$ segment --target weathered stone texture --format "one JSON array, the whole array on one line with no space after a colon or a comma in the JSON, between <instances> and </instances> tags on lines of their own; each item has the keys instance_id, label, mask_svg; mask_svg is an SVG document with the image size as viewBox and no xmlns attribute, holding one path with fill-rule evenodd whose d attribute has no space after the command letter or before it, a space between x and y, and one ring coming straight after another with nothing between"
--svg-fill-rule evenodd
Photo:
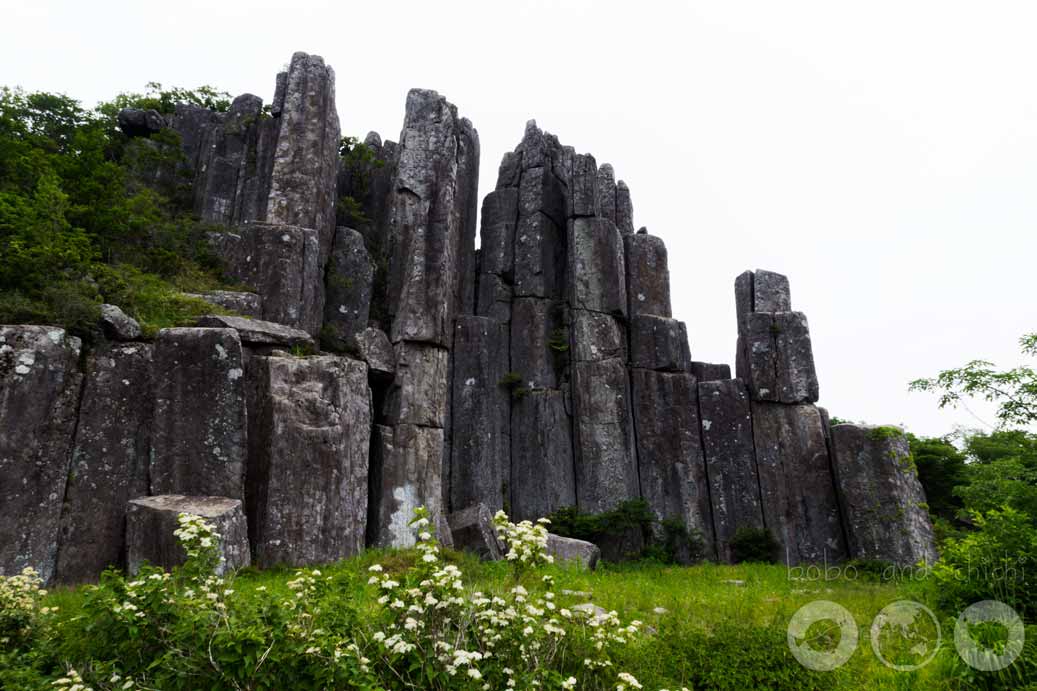
<instances>
[{"instance_id":1,"label":"weathered stone texture","mask_svg":"<svg viewBox=\"0 0 1037 691\"><path fill-rule=\"evenodd\" d=\"M740 339L745 350L744 365L750 377L750 386L755 400L787 403L816 402L819 396L819 388L815 369L808 324L805 315L799 312L779 312L775 313L753 312L748 315L746 331Z\"/></svg>"},{"instance_id":2,"label":"weathered stone texture","mask_svg":"<svg viewBox=\"0 0 1037 691\"><path fill-rule=\"evenodd\" d=\"M448 371L449 350L421 343L401 343L396 345L396 375L386 401L385 418L391 424L411 424L443 428L446 423L449 384Z\"/></svg>"},{"instance_id":3,"label":"weathered stone texture","mask_svg":"<svg viewBox=\"0 0 1037 691\"><path fill-rule=\"evenodd\" d=\"M904 566L912 566L923 560L932 565L937 558L931 523L925 503L926 498L911 457L907 438L899 428L861 426L850 424L839 424L831 427L831 438L833 469L847 535L850 557L882 560Z\"/></svg>"},{"instance_id":4,"label":"weathered stone texture","mask_svg":"<svg viewBox=\"0 0 1037 691\"><path fill-rule=\"evenodd\" d=\"M270 189L265 220L271 223L298 226L316 230L319 236L321 264L330 251L335 229L335 196L339 159L340 127L335 102L335 73L321 57L298 52L292 56L284 83L283 93L275 96L280 114L276 146L273 152Z\"/></svg>"},{"instance_id":5,"label":"weathered stone texture","mask_svg":"<svg viewBox=\"0 0 1037 691\"><path fill-rule=\"evenodd\" d=\"M574 562L590 570L594 570L601 556L601 550L594 544L586 541L563 537L549 533L546 552L554 557L556 563Z\"/></svg>"},{"instance_id":6,"label":"weathered stone texture","mask_svg":"<svg viewBox=\"0 0 1037 691\"><path fill-rule=\"evenodd\" d=\"M576 452L576 484L579 508L586 512L598 513L612 509L625 500L637 498L639 494L633 428L631 417L629 387L626 369L622 361L614 359L597 362L579 362L574 364L573 399L575 418Z\"/></svg>"},{"instance_id":7,"label":"weathered stone texture","mask_svg":"<svg viewBox=\"0 0 1037 691\"><path fill-rule=\"evenodd\" d=\"M395 352L388 338L384 332L376 328L368 327L356 335L355 340L358 356L367 363L370 373L380 377L392 376L395 372Z\"/></svg>"},{"instance_id":8,"label":"weathered stone texture","mask_svg":"<svg viewBox=\"0 0 1037 691\"><path fill-rule=\"evenodd\" d=\"M389 231L393 248L389 277L389 306L393 316L391 337L394 342L406 340L428 342L448 347L451 338L453 315L471 311L474 287L474 245L477 205L476 194L478 174L478 136L470 122L458 117L456 108L434 91L414 89L408 93L405 122L399 145L398 166L389 211Z\"/></svg>"},{"instance_id":9,"label":"weathered stone texture","mask_svg":"<svg viewBox=\"0 0 1037 691\"><path fill-rule=\"evenodd\" d=\"M65 490L55 580L61 583L95 582L106 566L121 566L125 552L124 533L126 503L131 498L148 495L148 468L152 409L151 388L152 345L135 343L103 346L88 355L68 483Z\"/></svg>"},{"instance_id":10,"label":"weathered stone texture","mask_svg":"<svg viewBox=\"0 0 1037 691\"><path fill-rule=\"evenodd\" d=\"M569 243L572 282L571 299L574 308L593 310L623 317L627 316L627 300L623 240L613 222L599 218L577 218L570 223Z\"/></svg>"},{"instance_id":11,"label":"weathered stone texture","mask_svg":"<svg viewBox=\"0 0 1037 691\"><path fill-rule=\"evenodd\" d=\"M60 518L68 474L82 378L77 366L81 345L79 338L69 337L63 329L45 326L0 326L0 509L4 518L0 522L0 575L14 575L26 567L33 567L47 583L54 576Z\"/></svg>"},{"instance_id":12,"label":"weathered stone texture","mask_svg":"<svg viewBox=\"0 0 1037 691\"><path fill-rule=\"evenodd\" d=\"M594 217L602 215L598 194L598 169L593 155L574 155L573 162L572 182L569 193L569 217Z\"/></svg>"},{"instance_id":13,"label":"weathered stone texture","mask_svg":"<svg viewBox=\"0 0 1037 691\"><path fill-rule=\"evenodd\" d=\"M454 365L453 374L451 466L450 482L451 506L466 507L479 503L493 512L502 509L507 498L505 494L510 477L510 393L501 382L507 372L508 354L508 332L506 326L487 317L460 316L456 322L453 353Z\"/></svg>"},{"instance_id":14,"label":"weathered stone texture","mask_svg":"<svg viewBox=\"0 0 1037 691\"><path fill-rule=\"evenodd\" d=\"M514 520L533 520L546 516L559 508L577 505L573 455L572 422L566 410L563 392L558 390L536 390L513 400L511 422L513 432L511 455L511 515Z\"/></svg>"},{"instance_id":15,"label":"weathered stone texture","mask_svg":"<svg viewBox=\"0 0 1037 691\"><path fill-rule=\"evenodd\" d=\"M136 574L144 562L169 570L185 562L187 557L174 534L179 527L178 518L180 513L200 516L213 526L220 537L220 559L216 572L218 576L251 564L245 514L240 500L216 496L159 495L130 500L126 506L126 563L129 574Z\"/></svg>"},{"instance_id":16,"label":"weathered stone texture","mask_svg":"<svg viewBox=\"0 0 1037 691\"><path fill-rule=\"evenodd\" d=\"M225 262L227 276L249 286L262 297L263 319L302 329L314 336L318 333L322 320L324 295L319 248L319 236L315 230L294 226L252 222L235 228L233 232L209 234L210 240L217 254Z\"/></svg>"},{"instance_id":17,"label":"weathered stone texture","mask_svg":"<svg viewBox=\"0 0 1037 691\"><path fill-rule=\"evenodd\" d=\"M732 561L730 542L739 528L764 528L755 458L749 393L743 381L736 379L727 381L707 382L699 384L699 408L707 473L709 479L715 537L719 560Z\"/></svg>"},{"instance_id":18,"label":"weathered stone texture","mask_svg":"<svg viewBox=\"0 0 1037 691\"><path fill-rule=\"evenodd\" d=\"M691 374L654 372L634 368L630 372L641 494L658 520L677 519L690 533L697 533L702 540L706 556L714 558L715 552L708 484L702 447L698 405L698 390L695 378Z\"/></svg>"},{"instance_id":19,"label":"weathered stone texture","mask_svg":"<svg viewBox=\"0 0 1037 691\"><path fill-rule=\"evenodd\" d=\"M482 205L480 244L482 260L481 273L494 274L510 281L514 270L514 252L515 230L518 219L518 190L511 188L504 188L490 192L485 198Z\"/></svg>"},{"instance_id":20,"label":"weathered stone texture","mask_svg":"<svg viewBox=\"0 0 1037 691\"><path fill-rule=\"evenodd\" d=\"M692 361L690 370L699 382L725 380L732 378L730 366L726 364L710 363L698 361Z\"/></svg>"},{"instance_id":21,"label":"weathered stone texture","mask_svg":"<svg viewBox=\"0 0 1037 691\"><path fill-rule=\"evenodd\" d=\"M616 194L616 224L622 235L633 235L635 230L633 219L633 209L630 191L628 186L623 180L617 181Z\"/></svg>"},{"instance_id":22,"label":"weathered stone texture","mask_svg":"<svg viewBox=\"0 0 1037 691\"><path fill-rule=\"evenodd\" d=\"M431 523L440 533L440 540L449 539L449 529L445 535L440 531L447 524L442 505L442 457L444 446L443 429L402 424L395 427L375 426L372 441L369 523L369 542L375 546L388 547L409 547L415 545L415 533L409 525L417 508L423 506L429 510Z\"/></svg>"},{"instance_id":23,"label":"weathered stone texture","mask_svg":"<svg viewBox=\"0 0 1037 691\"><path fill-rule=\"evenodd\" d=\"M284 347L303 346L314 347L314 341L307 332L278 323L243 317L219 315L206 315L197 320L198 327L233 329L237 332L242 343L261 346L279 346Z\"/></svg>"},{"instance_id":24,"label":"weathered stone texture","mask_svg":"<svg viewBox=\"0 0 1037 691\"><path fill-rule=\"evenodd\" d=\"M691 367L690 350L685 323L673 319L648 315L637 315L632 319L630 327L630 363L632 367L663 371L686 372Z\"/></svg>"},{"instance_id":25,"label":"weathered stone texture","mask_svg":"<svg viewBox=\"0 0 1037 691\"><path fill-rule=\"evenodd\" d=\"M106 336L114 340L132 341L140 338L142 333L139 323L124 313L117 305L103 304L101 308L101 326Z\"/></svg>"},{"instance_id":26,"label":"weathered stone texture","mask_svg":"<svg viewBox=\"0 0 1037 691\"><path fill-rule=\"evenodd\" d=\"M325 272L324 326L321 332L322 342L338 350L355 349L355 336L368 327L373 285L374 268L364 242L364 238L358 231L344 227L337 227L334 243Z\"/></svg>"},{"instance_id":27,"label":"weathered stone texture","mask_svg":"<svg viewBox=\"0 0 1037 691\"><path fill-rule=\"evenodd\" d=\"M622 323L617 318L603 313L584 310L574 310L572 314L572 350L574 359L579 362L599 361L615 358L626 360L627 354L627 335Z\"/></svg>"},{"instance_id":28,"label":"weathered stone texture","mask_svg":"<svg viewBox=\"0 0 1037 691\"><path fill-rule=\"evenodd\" d=\"M631 316L643 314L671 317L670 281L667 250L661 238L645 234L629 235L624 238L625 250L627 293L629 300L629 312Z\"/></svg>"},{"instance_id":29,"label":"weathered stone texture","mask_svg":"<svg viewBox=\"0 0 1037 691\"><path fill-rule=\"evenodd\" d=\"M598 206L600 210L599 215L604 218L609 220L616 224L617 220L616 212L617 210L617 193L614 170L611 164L605 163L598 170L597 191L599 203Z\"/></svg>"},{"instance_id":30,"label":"weathered stone texture","mask_svg":"<svg viewBox=\"0 0 1037 691\"><path fill-rule=\"evenodd\" d=\"M521 386L531 389L542 388L559 388L568 362L568 335L565 327L566 317L563 303L533 298L519 298L513 303L512 314L510 364L513 372L522 377Z\"/></svg>"},{"instance_id":31,"label":"weathered stone texture","mask_svg":"<svg viewBox=\"0 0 1037 691\"><path fill-rule=\"evenodd\" d=\"M322 356L305 358L283 357L258 358L255 367L257 381L254 407L250 410L249 525L257 565L268 566L278 564L299 565L328 562L358 554L364 547L367 520L369 436L372 419L366 364L344 357Z\"/></svg>"},{"instance_id":32,"label":"weathered stone texture","mask_svg":"<svg viewBox=\"0 0 1037 691\"><path fill-rule=\"evenodd\" d=\"M160 331L155 343L153 376L154 410L150 471L151 493L156 494L180 494L242 498L247 444L247 420L241 340L236 330L225 328L171 328Z\"/></svg>"},{"instance_id":33,"label":"weathered stone texture","mask_svg":"<svg viewBox=\"0 0 1037 691\"><path fill-rule=\"evenodd\" d=\"M495 527L492 522L494 512L484 504L479 503L451 513L448 517L454 548L474 553L484 560L500 560L503 556L505 548L503 541L499 537Z\"/></svg>"},{"instance_id":34,"label":"weathered stone texture","mask_svg":"<svg viewBox=\"0 0 1037 691\"><path fill-rule=\"evenodd\" d=\"M535 213L521 219L517 228L514 251L514 296L533 297L556 299L561 298L564 294L566 243L563 229L542 213Z\"/></svg>"},{"instance_id":35,"label":"weathered stone texture","mask_svg":"<svg viewBox=\"0 0 1037 691\"><path fill-rule=\"evenodd\" d=\"M789 565L804 563L834 563L848 558L822 420L817 408L811 405L790 405L754 402L752 406L754 436L764 523L782 546L782 558Z\"/></svg>"},{"instance_id":36,"label":"weathered stone texture","mask_svg":"<svg viewBox=\"0 0 1037 691\"><path fill-rule=\"evenodd\" d=\"M221 307L242 316L254 318L263 318L262 301L258 293L234 291L211 291L206 293L194 294L188 293L186 295L204 300L216 306Z\"/></svg>"}]
</instances>

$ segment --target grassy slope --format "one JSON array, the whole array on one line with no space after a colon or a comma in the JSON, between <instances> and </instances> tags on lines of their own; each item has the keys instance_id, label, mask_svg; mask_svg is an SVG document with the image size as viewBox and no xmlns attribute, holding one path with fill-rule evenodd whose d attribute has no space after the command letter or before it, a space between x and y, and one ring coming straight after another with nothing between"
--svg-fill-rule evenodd
<instances>
[{"instance_id":1,"label":"grassy slope","mask_svg":"<svg viewBox=\"0 0 1037 691\"><path fill-rule=\"evenodd\" d=\"M733 625L765 634L772 650L786 656L786 663L797 664L778 641L783 641L788 620L801 605L820 598L837 602L852 612L861 630L859 647L844 668L821 676L820 688L861 689L944 689L950 686L946 676L954 654L951 631L945 629L943 649L932 663L917 673L894 672L877 660L869 644L868 629L875 614L894 600L908 598L928 604L924 590L915 584L840 580L812 582L791 579L783 566L757 564L733 566L707 565L688 567L636 564L602 566L594 573L570 567L549 567L556 580L555 593L564 589L592 593L591 597L561 596L568 605L589 600L609 610L616 609L624 620L638 618L660 632L627 649L621 666L642 681L645 689L678 688L692 680L691 664L700 675L705 665L715 681L706 683L706 688L745 688L726 685L757 663L751 651L742 652L740 640L718 641L715 648L701 635ZM506 563L482 563L469 556L453 553L448 556L460 566L471 589L492 593L512 586L511 576ZM365 578L367 565L380 562L390 571L412 562L411 553L374 550L322 570L327 574L352 572ZM290 597L286 584L293 571L247 569L238 575L234 588L241 593L262 586ZM79 591L57 590L48 595L48 604L61 606L63 616L74 616L80 602ZM351 595L362 609L376 609L374 589L366 585ZM700 651L694 661L676 652L682 648ZM652 611L659 606L668 611L661 615ZM701 676L697 688L704 688Z\"/></svg>"}]
</instances>

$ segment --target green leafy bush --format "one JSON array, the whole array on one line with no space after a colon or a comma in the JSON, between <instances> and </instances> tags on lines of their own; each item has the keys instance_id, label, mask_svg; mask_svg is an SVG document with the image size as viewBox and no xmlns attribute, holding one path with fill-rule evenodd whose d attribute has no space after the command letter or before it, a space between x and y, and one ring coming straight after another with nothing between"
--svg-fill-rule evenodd
<instances>
[{"instance_id":1,"label":"green leafy bush","mask_svg":"<svg viewBox=\"0 0 1037 691\"><path fill-rule=\"evenodd\" d=\"M735 533L731 540L730 546L735 563L752 562L773 563L779 560L780 545L769 530L745 527L741 527Z\"/></svg>"}]
</instances>

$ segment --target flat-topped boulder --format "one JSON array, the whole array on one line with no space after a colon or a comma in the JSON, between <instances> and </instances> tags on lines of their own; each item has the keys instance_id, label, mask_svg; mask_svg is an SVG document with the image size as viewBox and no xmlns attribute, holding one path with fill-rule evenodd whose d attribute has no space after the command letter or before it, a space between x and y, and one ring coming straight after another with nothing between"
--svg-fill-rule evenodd
<instances>
[{"instance_id":1,"label":"flat-topped boulder","mask_svg":"<svg viewBox=\"0 0 1037 691\"><path fill-rule=\"evenodd\" d=\"M563 537L549 532L546 552L555 558L555 563L562 563L567 562L574 563L594 571L601 556L601 550L593 543L573 538Z\"/></svg>"},{"instance_id":2,"label":"flat-topped boulder","mask_svg":"<svg viewBox=\"0 0 1037 691\"><path fill-rule=\"evenodd\" d=\"M262 299L257 293L245 291L229 291L219 290L200 293L185 293L185 295L203 300L241 316L259 319L263 318Z\"/></svg>"},{"instance_id":3,"label":"flat-topped boulder","mask_svg":"<svg viewBox=\"0 0 1037 691\"><path fill-rule=\"evenodd\" d=\"M132 341L141 338L142 332L139 322L128 316L119 306L108 304L101 304L101 325L104 332L107 337L114 340Z\"/></svg>"},{"instance_id":4,"label":"flat-topped boulder","mask_svg":"<svg viewBox=\"0 0 1037 691\"><path fill-rule=\"evenodd\" d=\"M207 315L199 318L196 323L198 327L234 329L239 335L241 342L251 345L278 346L284 347L305 346L313 347L314 341L307 332L286 325L268 321L243 317L220 315Z\"/></svg>"},{"instance_id":5,"label":"flat-topped boulder","mask_svg":"<svg viewBox=\"0 0 1037 691\"><path fill-rule=\"evenodd\" d=\"M250 554L245 515L241 500L225 497L207 496L158 495L130 500L126 506L126 565L130 574L136 574L145 562L168 570L183 564L187 556L174 534L179 527L180 513L199 516L212 525L219 537L220 560L216 570L218 576L250 565Z\"/></svg>"}]
</instances>

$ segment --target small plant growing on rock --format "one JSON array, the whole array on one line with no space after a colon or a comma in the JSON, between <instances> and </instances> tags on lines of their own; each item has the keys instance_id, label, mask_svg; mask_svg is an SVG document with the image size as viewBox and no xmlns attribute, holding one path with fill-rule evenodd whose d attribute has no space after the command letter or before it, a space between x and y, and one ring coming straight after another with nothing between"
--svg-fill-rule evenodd
<instances>
[{"instance_id":1,"label":"small plant growing on rock","mask_svg":"<svg viewBox=\"0 0 1037 691\"><path fill-rule=\"evenodd\" d=\"M770 563L776 562L781 547L768 529L743 527L737 530L730 544L735 563L751 562Z\"/></svg>"}]
</instances>

